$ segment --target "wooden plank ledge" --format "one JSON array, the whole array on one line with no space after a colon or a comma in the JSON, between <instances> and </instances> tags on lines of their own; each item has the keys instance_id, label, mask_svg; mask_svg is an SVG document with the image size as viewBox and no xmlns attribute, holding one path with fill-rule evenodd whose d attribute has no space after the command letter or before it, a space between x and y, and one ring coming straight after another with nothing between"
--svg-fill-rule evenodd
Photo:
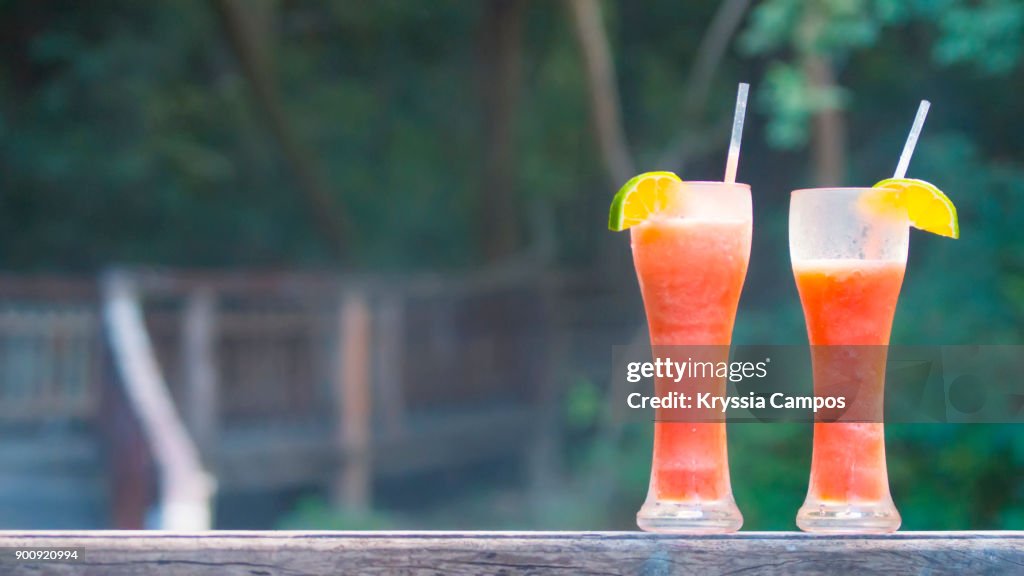
<instances>
[{"instance_id":1,"label":"wooden plank ledge","mask_svg":"<svg viewBox=\"0 0 1024 576\"><path fill-rule=\"evenodd\" d=\"M675 536L628 532L218 532L189 533L104 531L56 532L0 531L0 574L170 575L185 574L262 576L308 574L458 574L516 574L615 575L724 574L769 572L775 574L880 573L909 574L1024 574L1024 532L905 532L881 536L826 536L784 532L750 532L719 536ZM80 560L71 562L12 562L13 550L28 548L79 549Z\"/></svg>"}]
</instances>

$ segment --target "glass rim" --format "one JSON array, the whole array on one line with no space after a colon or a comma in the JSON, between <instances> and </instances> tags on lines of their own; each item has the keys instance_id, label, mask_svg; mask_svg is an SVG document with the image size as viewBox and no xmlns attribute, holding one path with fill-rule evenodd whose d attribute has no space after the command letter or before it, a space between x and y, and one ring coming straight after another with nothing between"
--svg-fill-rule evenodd
<instances>
[{"instance_id":1,"label":"glass rim","mask_svg":"<svg viewBox=\"0 0 1024 576\"><path fill-rule=\"evenodd\" d=\"M865 187L845 187L838 186L834 187L820 187L796 189L791 192L791 196L809 194L814 195L823 194L827 192L834 192L851 194L854 193L862 193L869 190L881 189L883 188Z\"/></svg>"},{"instance_id":2,"label":"glass rim","mask_svg":"<svg viewBox=\"0 0 1024 576\"><path fill-rule=\"evenodd\" d=\"M746 183L738 182L729 183L722 181L714 181L692 180L682 180L684 185L689 184L712 185L735 186L750 189L751 185Z\"/></svg>"}]
</instances>

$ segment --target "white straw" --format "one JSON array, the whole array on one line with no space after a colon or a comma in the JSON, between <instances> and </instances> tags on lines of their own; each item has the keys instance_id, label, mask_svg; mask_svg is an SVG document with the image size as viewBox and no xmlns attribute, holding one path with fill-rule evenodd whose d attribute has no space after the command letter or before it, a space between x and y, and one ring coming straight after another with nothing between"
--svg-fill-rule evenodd
<instances>
[{"instance_id":1,"label":"white straw","mask_svg":"<svg viewBox=\"0 0 1024 576\"><path fill-rule=\"evenodd\" d=\"M924 122L930 107L930 102L922 99L911 130L907 139L894 174L894 178L899 179L904 178L908 168L910 160L916 146L917 141L922 130Z\"/></svg>"},{"instance_id":2,"label":"white straw","mask_svg":"<svg viewBox=\"0 0 1024 576\"><path fill-rule=\"evenodd\" d=\"M732 133L728 156L725 177L725 183L735 183L740 151L741 141L749 88L749 84L745 83L739 83Z\"/></svg>"}]
</instances>

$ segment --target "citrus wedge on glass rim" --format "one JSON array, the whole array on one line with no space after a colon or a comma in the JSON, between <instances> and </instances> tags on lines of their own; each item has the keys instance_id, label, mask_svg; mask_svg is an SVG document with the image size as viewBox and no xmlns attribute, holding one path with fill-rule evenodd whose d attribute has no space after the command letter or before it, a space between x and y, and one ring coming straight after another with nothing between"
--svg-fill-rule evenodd
<instances>
[{"instance_id":1,"label":"citrus wedge on glass rim","mask_svg":"<svg viewBox=\"0 0 1024 576\"><path fill-rule=\"evenodd\" d=\"M913 227L935 234L956 239L960 236L956 208L950 199L934 185L924 180L904 178L891 178L880 181L873 186L879 192L865 197L868 207L874 211L905 211L907 217Z\"/></svg>"},{"instance_id":2,"label":"citrus wedge on glass rim","mask_svg":"<svg viewBox=\"0 0 1024 576\"><path fill-rule=\"evenodd\" d=\"M612 202L609 215L609 229L613 231L622 231L643 222L654 215L677 216L682 214L683 194L683 182L675 173L664 171L643 173L632 178L617 192Z\"/></svg>"}]
</instances>

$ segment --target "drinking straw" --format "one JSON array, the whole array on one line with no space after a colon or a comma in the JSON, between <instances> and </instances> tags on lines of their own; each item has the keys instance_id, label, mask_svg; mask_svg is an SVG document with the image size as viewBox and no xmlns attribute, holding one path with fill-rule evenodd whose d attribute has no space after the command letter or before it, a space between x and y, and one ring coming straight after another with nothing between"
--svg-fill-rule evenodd
<instances>
[{"instance_id":1,"label":"drinking straw","mask_svg":"<svg viewBox=\"0 0 1024 576\"><path fill-rule=\"evenodd\" d=\"M741 141L749 88L749 84L745 83L740 83L738 89L733 127L724 181L727 183L734 183L736 179L736 175L740 151Z\"/></svg>"},{"instance_id":2,"label":"drinking straw","mask_svg":"<svg viewBox=\"0 0 1024 576\"><path fill-rule=\"evenodd\" d=\"M908 168L910 160L914 150L930 106L929 100L922 100L918 110L911 130L908 136L893 177L897 179L904 178Z\"/></svg>"}]
</instances>

